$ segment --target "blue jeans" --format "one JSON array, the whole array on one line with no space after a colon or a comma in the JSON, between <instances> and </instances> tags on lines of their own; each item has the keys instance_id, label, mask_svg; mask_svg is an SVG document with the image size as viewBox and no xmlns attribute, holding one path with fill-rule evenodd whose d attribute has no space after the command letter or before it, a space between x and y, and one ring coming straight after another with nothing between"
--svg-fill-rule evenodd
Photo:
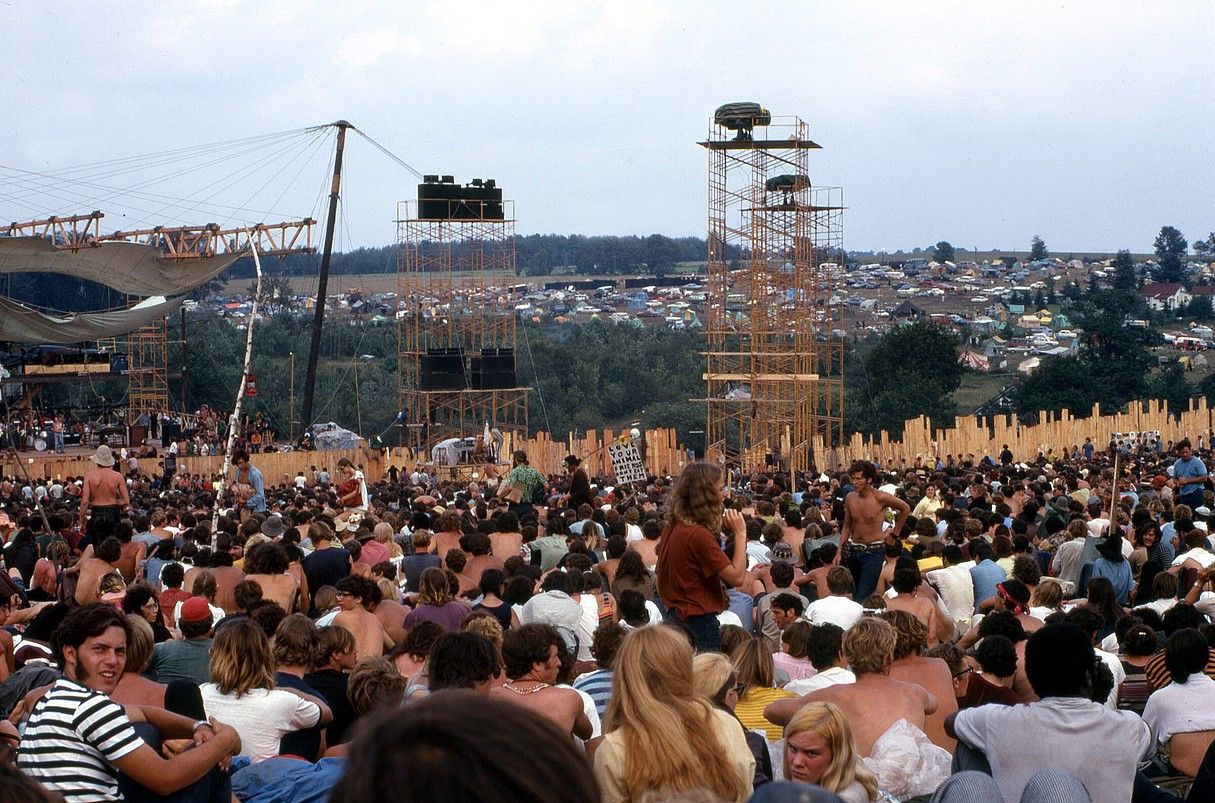
<instances>
[{"instance_id":1,"label":"blue jeans","mask_svg":"<svg viewBox=\"0 0 1215 803\"><path fill-rule=\"evenodd\" d=\"M695 643L696 652L721 652L721 637L720 624L716 614L704 614L691 616L685 619L681 617L672 609L668 609L665 617L667 622L675 625L690 633Z\"/></svg>"},{"instance_id":2,"label":"blue jeans","mask_svg":"<svg viewBox=\"0 0 1215 803\"><path fill-rule=\"evenodd\" d=\"M875 592L879 576L885 562L885 555L884 548L863 551L849 549L847 557L847 565L853 576L856 589L853 599L857 602L863 604L864 600Z\"/></svg>"},{"instance_id":3,"label":"blue jeans","mask_svg":"<svg viewBox=\"0 0 1215 803\"><path fill-rule=\"evenodd\" d=\"M64 433L60 432L53 433L54 451L57 453L61 454L65 452L65 448Z\"/></svg>"}]
</instances>

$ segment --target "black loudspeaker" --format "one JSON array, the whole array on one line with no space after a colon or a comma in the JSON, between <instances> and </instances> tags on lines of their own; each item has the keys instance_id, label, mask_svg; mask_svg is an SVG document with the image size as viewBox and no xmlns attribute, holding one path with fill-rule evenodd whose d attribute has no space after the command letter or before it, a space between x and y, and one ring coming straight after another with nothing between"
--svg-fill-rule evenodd
<instances>
[{"instance_id":1,"label":"black loudspeaker","mask_svg":"<svg viewBox=\"0 0 1215 803\"><path fill-rule=\"evenodd\" d=\"M467 386L465 371L465 359L463 349L449 348L445 349L428 349L428 353L420 357L419 389L425 391L454 390L464 390Z\"/></svg>"},{"instance_id":2,"label":"black loudspeaker","mask_svg":"<svg viewBox=\"0 0 1215 803\"><path fill-rule=\"evenodd\" d=\"M481 389L509 389L517 386L515 358L512 348L491 348L481 350L480 356L469 358L472 365L470 372L472 386Z\"/></svg>"},{"instance_id":3,"label":"black loudspeaker","mask_svg":"<svg viewBox=\"0 0 1215 803\"><path fill-rule=\"evenodd\" d=\"M179 423L163 422L161 426L161 437L162 447L166 448L172 443L180 439L182 427Z\"/></svg>"}]
</instances>

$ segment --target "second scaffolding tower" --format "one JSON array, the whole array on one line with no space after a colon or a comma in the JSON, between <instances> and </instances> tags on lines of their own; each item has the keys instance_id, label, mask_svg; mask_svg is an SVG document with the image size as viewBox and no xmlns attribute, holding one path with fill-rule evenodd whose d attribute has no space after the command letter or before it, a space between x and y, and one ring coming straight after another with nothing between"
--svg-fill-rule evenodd
<instances>
[{"instance_id":1,"label":"second scaffolding tower","mask_svg":"<svg viewBox=\"0 0 1215 803\"><path fill-rule=\"evenodd\" d=\"M700 143L709 153L708 299L706 372L707 406L706 444L709 456L751 470L770 466L806 471L843 437L844 345L842 326L842 189L811 186L808 152L821 147L810 139L807 123L796 117L774 118L757 103L725 105L717 110L708 139Z\"/></svg>"}]
</instances>

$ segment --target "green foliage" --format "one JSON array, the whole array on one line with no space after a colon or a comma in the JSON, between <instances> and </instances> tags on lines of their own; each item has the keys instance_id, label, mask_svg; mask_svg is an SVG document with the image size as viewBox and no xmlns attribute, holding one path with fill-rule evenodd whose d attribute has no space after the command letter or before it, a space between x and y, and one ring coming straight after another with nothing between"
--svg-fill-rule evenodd
<instances>
[{"instance_id":1,"label":"green foliage","mask_svg":"<svg viewBox=\"0 0 1215 803\"><path fill-rule=\"evenodd\" d=\"M1031 244L1030 259L1036 261L1046 259L1049 254L1045 243L1040 236L1035 235L1032 240Z\"/></svg>"},{"instance_id":2,"label":"green foliage","mask_svg":"<svg viewBox=\"0 0 1215 803\"><path fill-rule=\"evenodd\" d=\"M959 341L950 331L939 325L927 322L917 322L892 329L880 336L859 362L862 370L853 369L845 384L848 399L845 408L848 419L845 429L874 433L882 429L899 430L906 419L926 414L940 423L951 423L956 410L951 395L960 385L965 369L958 361Z\"/></svg>"},{"instance_id":3,"label":"green foliage","mask_svg":"<svg viewBox=\"0 0 1215 803\"><path fill-rule=\"evenodd\" d=\"M1185 238L1179 230L1171 226L1163 226L1154 242L1154 249L1158 259L1158 263L1152 277L1159 282L1181 282L1184 278L1184 270L1180 258L1187 252L1188 244Z\"/></svg>"},{"instance_id":4,"label":"green foliage","mask_svg":"<svg viewBox=\"0 0 1215 803\"><path fill-rule=\"evenodd\" d=\"M1192 389L1187 381L1184 368L1180 362L1174 359L1154 374L1148 383L1147 397L1154 399L1166 399L1169 412L1178 413L1185 411L1188 407L1188 401L1192 393Z\"/></svg>"},{"instance_id":5,"label":"green foliage","mask_svg":"<svg viewBox=\"0 0 1215 803\"><path fill-rule=\"evenodd\" d=\"M1077 356L1045 356L1041 361L1039 367L1014 390L1014 407L1020 415L1030 415L1042 410L1058 411L1065 408L1078 414L1087 413L1095 402L1101 401L1101 387L1089 370L1089 366Z\"/></svg>"},{"instance_id":6,"label":"green foliage","mask_svg":"<svg viewBox=\"0 0 1215 803\"><path fill-rule=\"evenodd\" d=\"M1192 245L1195 255L1204 260L1210 260L1215 259L1215 232L1211 232L1206 239L1195 241Z\"/></svg>"},{"instance_id":7,"label":"green foliage","mask_svg":"<svg viewBox=\"0 0 1215 803\"><path fill-rule=\"evenodd\" d=\"M1215 316L1215 309L1213 311L1211 295L1194 295L1192 299L1185 307L1183 317L1194 320L1209 320Z\"/></svg>"},{"instance_id":8,"label":"green foliage","mask_svg":"<svg viewBox=\"0 0 1215 803\"><path fill-rule=\"evenodd\" d=\"M1148 348L1161 342L1161 334L1154 329L1126 326L1127 319L1142 318L1146 313L1146 302L1135 293L1128 291L1106 290L1086 295L1076 306L1083 335L1081 357L1088 371L1101 387L1100 399L1105 407L1121 407L1130 399L1143 397L1146 390L1146 378L1153 362Z\"/></svg>"},{"instance_id":9,"label":"green foliage","mask_svg":"<svg viewBox=\"0 0 1215 803\"><path fill-rule=\"evenodd\" d=\"M1118 252L1113 262L1114 272L1112 283L1113 288L1118 290L1133 291L1138 287L1138 278L1136 274L1134 261L1129 251L1124 249Z\"/></svg>"},{"instance_id":10,"label":"green foliage","mask_svg":"<svg viewBox=\"0 0 1215 803\"><path fill-rule=\"evenodd\" d=\"M942 263L948 261L953 261L955 257L955 249L948 241L939 241L933 249L933 259L937 262Z\"/></svg>"}]
</instances>

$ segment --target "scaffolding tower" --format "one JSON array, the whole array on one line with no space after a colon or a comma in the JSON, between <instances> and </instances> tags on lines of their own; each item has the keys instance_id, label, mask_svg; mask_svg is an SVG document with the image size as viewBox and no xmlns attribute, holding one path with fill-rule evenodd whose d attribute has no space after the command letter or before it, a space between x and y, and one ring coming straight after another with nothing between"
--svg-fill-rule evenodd
<instances>
[{"instance_id":1,"label":"scaffolding tower","mask_svg":"<svg viewBox=\"0 0 1215 803\"><path fill-rule=\"evenodd\" d=\"M709 154L706 390L707 413L706 440L708 457L738 465L747 471L775 465L805 472L843 437L844 384L844 344L842 326L842 190L837 187L813 187L809 177L809 152L822 147L810 139L808 125L798 117L774 117L752 103L755 112L747 119L717 113L708 139L700 144Z\"/></svg>"},{"instance_id":2,"label":"scaffolding tower","mask_svg":"<svg viewBox=\"0 0 1215 803\"><path fill-rule=\"evenodd\" d=\"M513 201L500 202L501 213L487 212L488 207L461 205L465 216L458 219L426 211L426 201L398 203L398 309L397 314L399 401L404 418L400 442L424 456L439 442L452 438L473 438L483 434L486 425L503 433L526 432L528 425L528 388L519 386L516 369L516 263Z\"/></svg>"}]
</instances>

